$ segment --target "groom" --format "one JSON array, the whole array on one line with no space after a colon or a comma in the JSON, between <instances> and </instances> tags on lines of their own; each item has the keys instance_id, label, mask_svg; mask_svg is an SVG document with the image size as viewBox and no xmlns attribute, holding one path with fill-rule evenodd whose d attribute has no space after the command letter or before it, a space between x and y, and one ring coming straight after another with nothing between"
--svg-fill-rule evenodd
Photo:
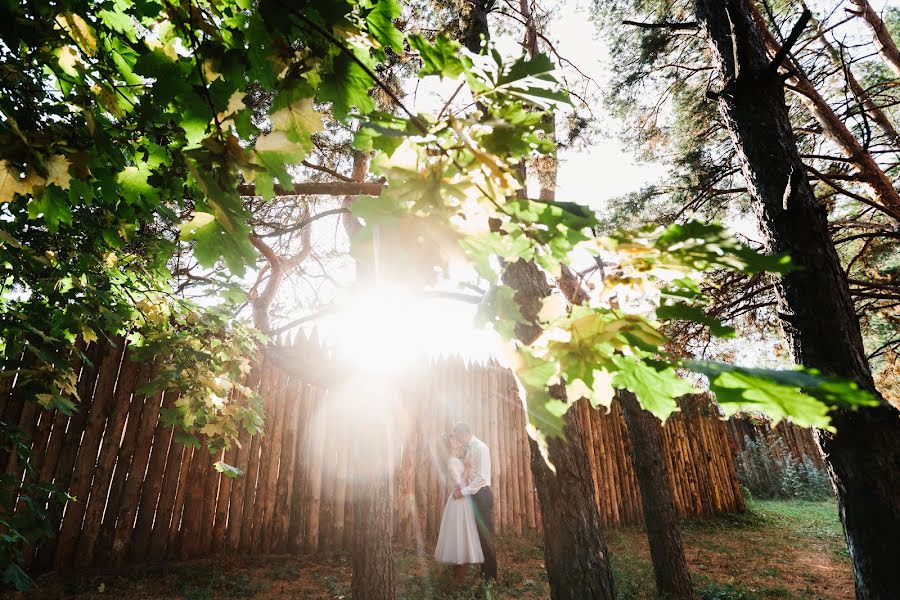
<instances>
[{"instance_id":1,"label":"groom","mask_svg":"<svg viewBox=\"0 0 900 600\"><path fill-rule=\"evenodd\" d=\"M481 567L482 576L486 579L496 581L497 575L496 549L494 543L493 498L490 486L491 476L491 462L489 449L485 443L473 436L471 428L467 423L459 422L454 426L453 433L455 438L466 450L465 458L468 465L468 484L454 491L454 497L472 496L480 542L484 556L484 562Z\"/></svg>"}]
</instances>

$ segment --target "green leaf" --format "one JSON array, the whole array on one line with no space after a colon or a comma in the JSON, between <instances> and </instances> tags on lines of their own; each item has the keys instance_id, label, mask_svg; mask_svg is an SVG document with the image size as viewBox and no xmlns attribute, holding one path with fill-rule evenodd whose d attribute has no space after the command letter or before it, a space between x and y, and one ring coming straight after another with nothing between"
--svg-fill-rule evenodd
<instances>
[{"instance_id":1,"label":"green leaf","mask_svg":"<svg viewBox=\"0 0 900 600\"><path fill-rule=\"evenodd\" d=\"M58 188L49 186L43 188L41 192L37 193L28 204L28 214L30 219L42 218L49 231L56 232L60 223L72 225L72 213L67 194Z\"/></svg>"},{"instance_id":2,"label":"green leaf","mask_svg":"<svg viewBox=\"0 0 900 600\"><path fill-rule=\"evenodd\" d=\"M494 98L513 97L543 109L547 109L569 104L569 97L552 74L555 68L551 60L543 53L530 58L522 56L511 64L505 64L502 57L495 49L489 53L472 57L472 66L469 70L468 79L477 96L488 96Z\"/></svg>"},{"instance_id":3,"label":"green leaf","mask_svg":"<svg viewBox=\"0 0 900 600\"><path fill-rule=\"evenodd\" d=\"M401 15L401 5L395 0L376 0L375 8L366 16L366 21L370 34L385 48L389 48L398 53L402 51L403 45L403 35L393 26L393 20Z\"/></svg>"},{"instance_id":4,"label":"green leaf","mask_svg":"<svg viewBox=\"0 0 900 600\"><path fill-rule=\"evenodd\" d=\"M244 475L244 471L234 466L228 464L222 461L217 461L214 465L215 470L227 476L228 477L233 478Z\"/></svg>"},{"instance_id":5,"label":"green leaf","mask_svg":"<svg viewBox=\"0 0 900 600\"><path fill-rule=\"evenodd\" d=\"M617 355L612 360L619 369L614 375L613 384L617 387L628 389L636 395L643 408L664 421L675 411L678 410L675 399L681 395L699 392L693 385L678 376L674 368L667 365L651 365L635 357L628 357Z\"/></svg>"},{"instance_id":6,"label":"green leaf","mask_svg":"<svg viewBox=\"0 0 900 600\"><path fill-rule=\"evenodd\" d=\"M711 334L718 337L727 338L732 338L735 334L735 330L733 327L724 325L717 319L706 314L702 307L685 303L678 303L661 305L656 310L657 317L661 320L680 320L693 322L707 326Z\"/></svg>"},{"instance_id":7,"label":"green leaf","mask_svg":"<svg viewBox=\"0 0 900 600\"><path fill-rule=\"evenodd\" d=\"M479 305L475 321L480 325L490 323L496 331L506 338L514 338L515 324L529 324L521 314L518 304L515 300L515 292L511 287L503 285L493 285L487 292Z\"/></svg>"},{"instance_id":8,"label":"green leaf","mask_svg":"<svg viewBox=\"0 0 900 600\"><path fill-rule=\"evenodd\" d=\"M374 110L375 106L374 100L370 96L368 91L374 87L375 82L362 67L343 53L334 58L334 68L332 73L321 82L319 100L325 102L332 102L334 113L339 120L345 120L354 106L363 114ZM365 63L369 61L368 57L355 53L356 57Z\"/></svg>"},{"instance_id":9,"label":"green leaf","mask_svg":"<svg viewBox=\"0 0 900 600\"><path fill-rule=\"evenodd\" d=\"M529 260L534 257L534 248L532 242L524 236L503 235L495 232L484 233L484 234L468 236L460 241L461 246L480 274L485 277L493 279L494 275L490 261L491 257L496 256L509 262L513 262L519 259Z\"/></svg>"},{"instance_id":10,"label":"green leaf","mask_svg":"<svg viewBox=\"0 0 900 600\"><path fill-rule=\"evenodd\" d=\"M129 166L119 173L117 180L121 187L122 193L127 202L134 204L157 201L159 198L159 191L157 187L148 182L151 172L148 163L139 163L141 164Z\"/></svg>"},{"instance_id":11,"label":"green leaf","mask_svg":"<svg viewBox=\"0 0 900 600\"><path fill-rule=\"evenodd\" d=\"M246 265L254 263L256 256L256 252L249 240L249 232L244 225L238 232L229 232L224 229L219 221L197 228L190 234L195 243L193 251L197 260L202 266L209 267L213 266L219 258L223 258L229 269L235 274L243 274Z\"/></svg>"},{"instance_id":12,"label":"green leaf","mask_svg":"<svg viewBox=\"0 0 900 600\"><path fill-rule=\"evenodd\" d=\"M33 583L32 579L15 563L9 563L3 572L2 582L13 587L17 590L21 591L25 591L32 587Z\"/></svg>"},{"instance_id":13,"label":"green leaf","mask_svg":"<svg viewBox=\"0 0 900 600\"><path fill-rule=\"evenodd\" d=\"M174 434L174 442L181 444L187 448L193 447L194 448L200 448L202 444L199 438L195 435L186 432L182 430L176 430Z\"/></svg>"},{"instance_id":14,"label":"green leaf","mask_svg":"<svg viewBox=\"0 0 900 600\"><path fill-rule=\"evenodd\" d=\"M795 423L801 426L831 429L828 413L832 407L876 406L879 401L852 381L822 375L813 369L779 370L746 368L717 362L692 360L684 362L686 367L709 378L711 392L716 394L717 401L727 415L743 410L756 410L764 413L776 422L788 417Z\"/></svg>"},{"instance_id":15,"label":"green leaf","mask_svg":"<svg viewBox=\"0 0 900 600\"><path fill-rule=\"evenodd\" d=\"M273 102L269 117L274 131L282 131L286 133L289 140L311 146L311 134L323 131L322 117L314 110L312 97L314 92L311 87L303 82L279 93Z\"/></svg>"},{"instance_id":16,"label":"green leaf","mask_svg":"<svg viewBox=\"0 0 900 600\"><path fill-rule=\"evenodd\" d=\"M429 43L423 36L415 34L408 37L409 45L418 52L424 64L419 72L420 76L437 75L443 77L456 78L462 73L465 67L460 57L462 51L459 43L442 35L438 36L433 43Z\"/></svg>"}]
</instances>

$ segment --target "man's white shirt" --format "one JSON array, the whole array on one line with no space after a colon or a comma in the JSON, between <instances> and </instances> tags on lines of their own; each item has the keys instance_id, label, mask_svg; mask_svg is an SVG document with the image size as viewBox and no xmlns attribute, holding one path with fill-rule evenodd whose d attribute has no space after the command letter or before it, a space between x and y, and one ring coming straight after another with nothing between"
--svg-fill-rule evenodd
<instances>
[{"instance_id":1,"label":"man's white shirt","mask_svg":"<svg viewBox=\"0 0 900 600\"><path fill-rule=\"evenodd\" d=\"M467 447L466 454L466 460L468 463L468 484L461 489L461 494L470 496L475 494L482 488L490 485L491 477L491 462L489 449L486 444L479 439L473 436Z\"/></svg>"}]
</instances>

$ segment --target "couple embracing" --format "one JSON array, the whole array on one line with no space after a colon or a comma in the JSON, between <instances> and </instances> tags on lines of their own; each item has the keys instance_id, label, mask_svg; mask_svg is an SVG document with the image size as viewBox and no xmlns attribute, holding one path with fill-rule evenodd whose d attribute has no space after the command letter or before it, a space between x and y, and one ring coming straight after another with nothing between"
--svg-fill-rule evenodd
<instances>
[{"instance_id":1,"label":"couple embracing","mask_svg":"<svg viewBox=\"0 0 900 600\"><path fill-rule=\"evenodd\" d=\"M480 564L482 577L489 581L497 579L497 568L493 518L493 498L490 486L491 478L491 460L488 446L472 434L471 427L465 423L456 423L452 433L442 436L449 455L447 466L451 490L445 506L434 556L437 561L454 565L454 580L461 584L466 574L467 564Z\"/></svg>"}]
</instances>

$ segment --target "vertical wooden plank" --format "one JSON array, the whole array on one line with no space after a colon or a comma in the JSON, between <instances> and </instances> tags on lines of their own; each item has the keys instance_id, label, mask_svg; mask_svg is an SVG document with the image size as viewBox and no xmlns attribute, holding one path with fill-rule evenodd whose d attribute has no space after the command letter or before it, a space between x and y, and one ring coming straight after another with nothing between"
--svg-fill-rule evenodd
<instances>
[{"instance_id":1,"label":"vertical wooden plank","mask_svg":"<svg viewBox=\"0 0 900 600\"><path fill-rule=\"evenodd\" d=\"M141 425L145 400L144 396L133 392L129 402L124 430L117 454L113 475L103 516L100 535L95 544L95 564L106 564L112 545L122 497L136 446L137 435ZM145 364L140 366L138 375L135 385L135 390L155 379L155 371L152 365Z\"/></svg>"},{"instance_id":2,"label":"vertical wooden plank","mask_svg":"<svg viewBox=\"0 0 900 600\"><path fill-rule=\"evenodd\" d=\"M261 509L257 535L255 539L254 552L270 552L271 533L276 495L276 489L279 470L279 457L285 421L285 405L286 379L279 370L275 368L271 377L273 381L272 388L270 392L271 397L270 412L272 416L266 436L263 441L263 451L260 468L260 479L259 488L262 494L260 505Z\"/></svg>"},{"instance_id":3,"label":"vertical wooden plank","mask_svg":"<svg viewBox=\"0 0 900 600\"><path fill-rule=\"evenodd\" d=\"M249 465L252 445L250 433L243 429L240 434L236 462L235 466L241 470L244 474L232 482L228 516L228 523L226 539L226 547L230 553L237 553L240 547L241 533L244 520L244 510L249 474ZM246 386L254 392L258 390L262 371L262 359L258 358L252 368Z\"/></svg>"},{"instance_id":4,"label":"vertical wooden plank","mask_svg":"<svg viewBox=\"0 0 900 600\"><path fill-rule=\"evenodd\" d=\"M430 449L436 438L435 433L430 430L430 422L427 416L435 412L436 408L432 403L429 393L430 380L433 369L429 365L428 377L424 377L420 380L418 393L419 403L415 431L416 429L418 439L415 472L415 496L416 518L414 525L417 543L421 545L426 543L428 528L428 484L431 466L430 455Z\"/></svg>"},{"instance_id":5,"label":"vertical wooden plank","mask_svg":"<svg viewBox=\"0 0 900 600\"><path fill-rule=\"evenodd\" d=\"M340 426L335 419L335 411L331 410L333 401L326 399L326 419L324 419L324 427L322 432L323 444L319 449L323 454L318 464L321 471L321 482L319 506L319 542L318 546L319 552L333 550L334 545L333 532L334 493L335 483L330 467L325 469L326 464L333 465L334 454L333 446L330 442L335 428ZM323 456L327 451L327 457Z\"/></svg>"},{"instance_id":6,"label":"vertical wooden plank","mask_svg":"<svg viewBox=\"0 0 900 600\"><path fill-rule=\"evenodd\" d=\"M80 442L91 406L91 401L97 379L99 363L105 354L111 351L110 343L95 343L85 352L86 358L79 374L77 390L81 403L74 414L66 420L65 429L59 428L62 437L57 438L55 448L53 436L48 446L48 457L54 460L45 461L45 470L52 469L54 474L52 480L57 489L68 490L74 468ZM55 560L58 536L43 541L39 548L35 566L39 569L49 568ZM48 527L58 532L64 515L53 513L49 515ZM42 472L41 481L51 482L51 478Z\"/></svg>"},{"instance_id":7,"label":"vertical wooden plank","mask_svg":"<svg viewBox=\"0 0 900 600\"><path fill-rule=\"evenodd\" d=\"M220 479L218 496L215 508L212 542L209 550L210 554L221 554L225 552L228 520L234 482L236 478L229 477L223 474ZM235 466L238 449L236 444L232 443L231 447L225 452L222 461L229 465Z\"/></svg>"},{"instance_id":8,"label":"vertical wooden plank","mask_svg":"<svg viewBox=\"0 0 900 600\"><path fill-rule=\"evenodd\" d=\"M184 447L175 440L174 428L170 428L169 445L165 470L159 496L159 502L151 533L150 540L147 551L147 559L155 561L160 560L164 557L172 515L174 510L177 490L179 482L184 451Z\"/></svg>"},{"instance_id":9,"label":"vertical wooden plank","mask_svg":"<svg viewBox=\"0 0 900 600\"><path fill-rule=\"evenodd\" d=\"M495 495L495 508L494 513L495 527L497 527L499 509L496 495L500 490L500 478L502 470L501 459L501 439L499 423L499 408L500 400L496 382L494 370L488 367L484 367L479 371L483 384L483 395L488 413L488 428L490 432L490 444L492 459L492 489Z\"/></svg>"},{"instance_id":10,"label":"vertical wooden plank","mask_svg":"<svg viewBox=\"0 0 900 600\"><path fill-rule=\"evenodd\" d=\"M300 553L303 548L305 533L305 522L307 514L306 498L310 453L309 449L311 432L312 398L312 388L301 383L298 387L298 402L300 406L300 413L297 428L298 433L295 442L295 481L291 499L291 519L288 533L287 548L290 553Z\"/></svg>"},{"instance_id":11,"label":"vertical wooden plank","mask_svg":"<svg viewBox=\"0 0 900 600\"><path fill-rule=\"evenodd\" d=\"M151 452L148 462L147 469L141 489L136 520L131 541L129 555L132 562L143 561L146 557L152 531L152 527L159 503L171 441L174 435L174 429L165 425L162 420L158 420L151 445ZM170 391L165 393L163 408L172 408L180 394L176 392Z\"/></svg>"},{"instance_id":12,"label":"vertical wooden plank","mask_svg":"<svg viewBox=\"0 0 900 600\"><path fill-rule=\"evenodd\" d=\"M344 444L340 444L337 450L336 457L334 508L334 541L336 549L349 549L349 546L345 546L344 541L348 533L346 527L346 513L349 496L348 489L349 448Z\"/></svg>"},{"instance_id":13,"label":"vertical wooden plank","mask_svg":"<svg viewBox=\"0 0 900 600\"><path fill-rule=\"evenodd\" d=\"M271 365L264 381L262 390L267 418L266 422L265 433L260 441L260 451L255 501L252 512L252 522L249 539L250 543L248 550L252 553L260 552L264 531L268 524L267 519L268 514L266 507L271 498L268 492L268 481L270 469L272 465L273 442L272 438L280 420L278 410L279 403L278 398L282 371Z\"/></svg>"},{"instance_id":14,"label":"vertical wooden plank","mask_svg":"<svg viewBox=\"0 0 900 600\"><path fill-rule=\"evenodd\" d=\"M249 553L252 545L253 531L253 520L256 510L257 490L260 474L260 450L265 433L261 433L252 437L250 447L248 463L245 479L245 485L242 516L242 522L239 527L240 537L238 548L241 553ZM262 398L264 409L266 413L266 428L270 427L270 414L268 410L268 391L270 383L270 374L273 367L264 359L259 370L260 376L257 391Z\"/></svg>"},{"instance_id":15,"label":"vertical wooden plank","mask_svg":"<svg viewBox=\"0 0 900 600\"><path fill-rule=\"evenodd\" d=\"M5 378L8 389L5 396L6 400L3 411L0 415L0 420L6 423L19 424L25 407L28 394L28 386L23 384L20 377ZM9 473L18 468L18 458L13 454L8 453L5 447L0 449L0 468L2 473ZM18 364L22 369L26 369L34 358L30 355L23 354Z\"/></svg>"},{"instance_id":16,"label":"vertical wooden plank","mask_svg":"<svg viewBox=\"0 0 900 600\"><path fill-rule=\"evenodd\" d=\"M54 564L57 569L65 568L71 565L76 551L77 543L96 467L99 448L109 412L123 353L123 345L121 341L103 357L98 368L99 374L82 438L79 445L78 454L74 467L70 484L67 491L76 501L67 504L58 539ZM107 489L96 490L105 496Z\"/></svg>"},{"instance_id":17,"label":"vertical wooden plank","mask_svg":"<svg viewBox=\"0 0 900 600\"><path fill-rule=\"evenodd\" d=\"M181 535L185 501L186 501L190 472L195 452L198 456L199 461L201 449L178 444L183 450L181 463L178 478L178 484L174 501L172 517L169 524L166 542L165 557L175 559L179 558L182 552L182 545L183 539Z\"/></svg>"},{"instance_id":18,"label":"vertical wooden plank","mask_svg":"<svg viewBox=\"0 0 900 600\"><path fill-rule=\"evenodd\" d=\"M201 529L198 539L198 550L200 556L209 556L212 548L215 515L220 482L225 476L216 471L214 465L222 459L224 450L219 449L213 453L207 452L206 472L203 474L204 486L203 501L200 516Z\"/></svg>"},{"instance_id":19,"label":"vertical wooden plank","mask_svg":"<svg viewBox=\"0 0 900 600\"><path fill-rule=\"evenodd\" d=\"M82 568L93 565L95 548L100 532L103 515L106 504L109 500L108 494L116 460L118 455L123 432L130 405L131 397L137 383L139 367L138 363L130 359L126 352L116 387L110 414L97 461L92 490L85 509L84 521L78 541L78 551L75 556L75 565Z\"/></svg>"},{"instance_id":20,"label":"vertical wooden plank","mask_svg":"<svg viewBox=\"0 0 900 600\"><path fill-rule=\"evenodd\" d=\"M260 454L261 441L265 434L261 433L251 437L247 470L245 477L245 488L242 517L242 523L239 528L240 535L238 549L243 554L250 552L253 529L253 517L256 507L257 486L259 478Z\"/></svg>"},{"instance_id":21,"label":"vertical wooden plank","mask_svg":"<svg viewBox=\"0 0 900 600\"><path fill-rule=\"evenodd\" d=\"M125 563L133 529L135 514L138 508L141 489L149 460L153 439L159 419L159 415L163 399L163 392L157 392L152 396L145 399L140 425L135 442L135 449L127 479L121 500L121 510L116 525L110 555L111 565L118 567Z\"/></svg>"},{"instance_id":22,"label":"vertical wooden plank","mask_svg":"<svg viewBox=\"0 0 900 600\"><path fill-rule=\"evenodd\" d=\"M284 430L281 442L279 475L277 484L273 531L272 552L283 553L287 551L287 540L291 516L291 504L297 462L296 449L298 423L302 396L300 388L296 381L286 381L286 402L283 410L284 418Z\"/></svg>"},{"instance_id":23,"label":"vertical wooden plank","mask_svg":"<svg viewBox=\"0 0 900 600\"><path fill-rule=\"evenodd\" d=\"M309 478L307 482L307 496L306 503L307 507L306 528L303 547L305 553L316 553L319 548L320 512L322 484L322 468L325 445L326 421L325 415L314 416L314 425L310 438L310 455L307 461L309 465ZM328 400L322 390L314 387L313 415L317 414Z\"/></svg>"},{"instance_id":24,"label":"vertical wooden plank","mask_svg":"<svg viewBox=\"0 0 900 600\"><path fill-rule=\"evenodd\" d=\"M232 481L231 485L230 500L228 508L226 537L224 549L231 555L238 551L243 520L244 499L246 494L247 474L251 443L251 435L246 431L241 431L239 439L240 444L236 451L235 465L243 474Z\"/></svg>"}]
</instances>

